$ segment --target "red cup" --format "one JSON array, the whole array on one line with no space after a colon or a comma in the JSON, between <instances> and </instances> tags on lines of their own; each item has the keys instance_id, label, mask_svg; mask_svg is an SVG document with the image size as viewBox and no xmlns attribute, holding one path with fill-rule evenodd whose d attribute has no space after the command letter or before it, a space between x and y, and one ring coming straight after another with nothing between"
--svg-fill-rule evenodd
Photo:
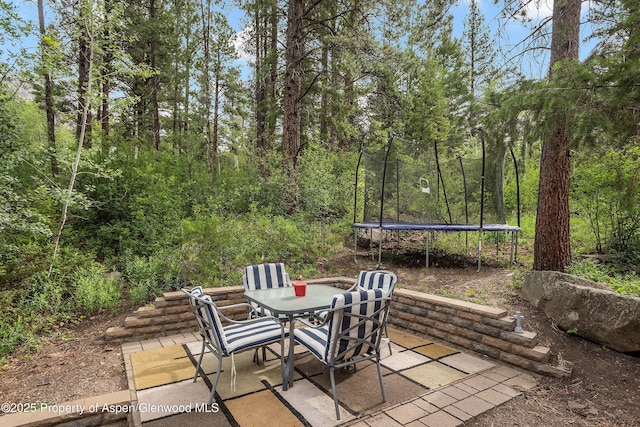
<instances>
[{"instance_id":1,"label":"red cup","mask_svg":"<svg viewBox=\"0 0 640 427\"><path fill-rule=\"evenodd\" d=\"M306 294L306 287L307 283L303 281L298 281L300 282L294 282L293 284L296 296L305 296Z\"/></svg>"}]
</instances>

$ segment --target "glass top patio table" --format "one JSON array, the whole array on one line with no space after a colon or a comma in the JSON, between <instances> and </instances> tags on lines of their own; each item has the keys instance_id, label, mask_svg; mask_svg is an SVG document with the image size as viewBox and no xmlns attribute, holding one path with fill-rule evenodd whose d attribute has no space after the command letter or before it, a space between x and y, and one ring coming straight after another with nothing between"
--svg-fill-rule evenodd
<instances>
[{"instance_id":1,"label":"glass top patio table","mask_svg":"<svg viewBox=\"0 0 640 427\"><path fill-rule=\"evenodd\" d=\"M274 316L283 315L287 316L289 323L289 353L283 376L283 390L287 390L289 386L293 386L293 373L294 347L295 343L294 336L294 318L297 316L312 313L317 310L326 309L330 307L334 295L347 292L343 289L323 284L307 284L305 296L295 296L294 286L245 291L245 297L259 306L272 312Z\"/></svg>"},{"instance_id":2,"label":"glass top patio table","mask_svg":"<svg viewBox=\"0 0 640 427\"><path fill-rule=\"evenodd\" d=\"M306 295L301 297L295 296L295 291L293 286L246 291L244 295L251 301L266 309L276 314L293 315L302 314L329 307L334 295L345 292L345 290L330 285L318 284L307 284L306 289Z\"/></svg>"}]
</instances>

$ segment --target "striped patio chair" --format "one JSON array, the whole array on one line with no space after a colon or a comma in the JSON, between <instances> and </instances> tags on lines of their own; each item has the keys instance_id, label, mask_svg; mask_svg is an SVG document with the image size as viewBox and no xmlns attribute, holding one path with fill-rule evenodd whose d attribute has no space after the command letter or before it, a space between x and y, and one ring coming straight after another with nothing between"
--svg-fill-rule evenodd
<instances>
[{"instance_id":1,"label":"striped patio chair","mask_svg":"<svg viewBox=\"0 0 640 427\"><path fill-rule=\"evenodd\" d=\"M258 317L244 321L236 321L224 316L223 311L244 306L253 311L249 304L243 303L220 307L215 304L208 295L204 295L201 287L197 287L190 290L182 289L184 293L188 295L191 309L195 316L198 324L202 341L202 347L193 382L197 380L200 372L204 379L205 373L200 371L205 349L209 350L218 360L217 368L208 403L212 403L222 367L223 357L231 356L232 362L232 387L235 387L235 369L234 354L246 350L259 348L274 342L280 341L281 347L281 367L284 367L284 337L288 334L281 323L273 317ZM226 327L221 322L225 321Z\"/></svg>"},{"instance_id":2,"label":"striped patio chair","mask_svg":"<svg viewBox=\"0 0 640 427\"><path fill-rule=\"evenodd\" d=\"M392 272L384 270L377 270L375 271L361 271L355 285L351 290L383 289L387 292L389 297L392 298L395 285L397 281L397 276ZM392 354L391 344L389 338L386 319L385 320L384 333L389 350L389 353Z\"/></svg>"},{"instance_id":3,"label":"striped patio chair","mask_svg":"<svg viewBox=\"0 0 640 427\"><path fill-rule=\"evenodd\" d=\"M283 263L264 263L247 266L243 277L243 283L245 291L261 289L284 287L293 286ZM271 313L258 306L254 303L251 304L259 315L271 316Z\"/></svg>"},{"instance_id":4,"label":"striped patio chair","mask_svg":"<svg viewBox=\"0 0 640 427\"><path fill-rule=\"evenodd\" d=\"M382 289L388 293L389 298L392 298L393 291L398 277L392 272L384 270L377 270L373 271L361 271L354 285L348 291L354 291L376 289ZM391 345L390 341L388 339L388 333L385 318L385 327L384 331L390 354L392 354ZM317 317L324 319L327 314L326 309L315 313Z\"/></svg>"},{"instance_id":5,"label":"striped patio chair","mask_svg":"<svg viewBox=\"0 0 640 427\"><path fill-rule=\"evenodd\" d=\"M303 319L296 319L307 327L295 329L294 334L295 341L305 347L330 369L330 378L337 419L340 419L339 405L336 390L334 370L354 365L370 359L376 363L378 372L383 401L387 401L385 393L380 364L380 345L386 319L390 304L390 299L386 291L378 289L343 293L334 296L331 306L324 321L318 325L313 324Z\"/></svg>"}]
</instances>

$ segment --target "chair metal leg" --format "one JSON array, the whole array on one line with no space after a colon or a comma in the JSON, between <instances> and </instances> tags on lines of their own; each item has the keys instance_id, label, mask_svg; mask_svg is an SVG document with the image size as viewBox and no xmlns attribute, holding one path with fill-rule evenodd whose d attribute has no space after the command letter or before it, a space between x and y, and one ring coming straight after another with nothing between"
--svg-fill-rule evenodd
<instances>
[{"instance_id":1,"label":"chair metal leg","mask_svg":"<svg viewBox=\"0 0 640 427\"><path fill-rule=\"evenodd\" d=\"M254 354L253 359L253 363L260 365L259 350L261 348L256 348ZM266 350L266 346L262 346L262 362L266 362L267 358Z\"/></svg>"},{"instance_id":2,"label":"chair metal leg","mask_svg":"<svg viewBox=\"0 0 640 427\"><path fill-rule=\"evenodd\" d=\"M387 325L385 322L384 329L384 336L387 338L388 342L388 346L390 355L392 355L391 340L390 342L387 326Z\"/></svg>"},{"instance_id":3,"label":"chair metal leg","mask_svg":"<svg viewBox=\"0 0 640 427\"><path fill-rule=\"evenodd\" d=\"M209 399L209 405L211 405L213 401L214 396L217 385L221 372L223 358L219 355L215 355L218 359L218 365L217 370L212 387Z\"/></svg>"},{"instance_id":4,"label":"chair metal leg","mask_svg":"<svg viewBox=\"0 0 640 427\"><path fill-rule=\"evenodd\" d=\"M198 377L201 366L202 361L203 359L205 348L205 343L203 339L200 355L198 362L193 380L194 384L196 382Z\"/></svg>"},{"instance_id":5,"label":"chair metal leg","mask_svg":"<svg viewBox=\"0 0 640 427\"><path fill-rule=\"evenodd\" d=\"M330 369L330 379L332 390L335 407L337 420L340 420L339 406L338 401L335 382L334 369L332 366Z\"/></svg>"},{"instance_id":6,"label":"chair metal leg","mask_svg":"<svg viewBox=\"0 0 640 427\"><path fill-rule=\"evenodd\" d=\"M386 395L384 387L382 375L381 370L379 354L378 355L377 359L376 357L376 362L379 378L381 389L382 394L383 402L386 402Z\"/></svg>"}]
</instances>

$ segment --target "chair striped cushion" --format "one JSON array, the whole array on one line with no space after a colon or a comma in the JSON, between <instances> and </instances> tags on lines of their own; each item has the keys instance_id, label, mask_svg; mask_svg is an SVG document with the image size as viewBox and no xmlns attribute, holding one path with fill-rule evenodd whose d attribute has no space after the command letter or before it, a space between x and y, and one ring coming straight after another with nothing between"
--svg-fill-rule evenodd
<instances>
[{"instance_id":1,"label":"chair striped cushion","mask_svg":"<svg viewBox=\"0 0 640 427\"><path fill-rule=\"evenodd\" d=\"M280 324L273 319L263 319L242 323L244 324L233 324L223 327L217 310L209 295L204 295L201 287L197 287L191 290L190 295L201 299L190 298L190 303L194 306L197 313L197 319L201 329L209 341L218 343L220 349L225 356L238 351L268 343L280 340L282 335L282 329Z\"/></svg>"},{"instance_id":2,"label":"chair striped cushion","mask_svg":"<svg viewBox=\"0 0 640 427\"><path fill-rule=\"evenodd\" d=\"M307 328L295 329L294 332L295 339L300 342L316 356L321 361L326 362L325 358L328 332L328 326L317 328Z\"/></svg>"},{"instance_id":3,"label":"chair striped cushion","mask_svg":"<svg viewBox=\"0 0 640 427\"><path fill-rule=\"evenodd\" d=\"M374 289L382 289L391 295L398 277L391 272L381 271L361 271L357 280L358 286L361 290Z\"/></svg>"},{"instance_id":4,"label":"chair striped cushion","mask_svg":"<svg viewBox=\"0 0 640 427\"><path fill-rule=\"evenodd\" d=\"M328 325L329 333L327 339L329 343L325 350L324 360L333 360L334 364L374 350L377 338L377 332L366 338L364 344L354 346L354 342L347 338L351 337L363 339L380 326L372 321L365 322L357 328L349 330L352 323L357 324L357 319L350 317L349 313L353 312L364 316L371 317L380 323L381 313L373 314L382 307L382 302L375 298L380 298L387 293L381 289L374 289L370 290L340 294L335 296L332 302L331 309L336 309ZM346 337L338 340L338 336L346 333ZM361 304L348 307L350 304ZM344 307L344 311L339 309Z\"/></svg>"},{"instance_id":5,"label":"chair striped cushion","mask_svg":"<svg viewBox=\"0 0 640 427\"><path fill-rule=\"evenodd\" d=\"M392 294L398 277L393 273L388 271L361 271L356 282L357 290L382 289L390 295ZM320 310L315 312L315 315L323 319L327 316L329 310Z\"/></svg>"},{"instance_id":6,"label":"chair striped cushion","mask_svg":"<svg viewBox=\"0 0 640 427\"><path fill-rule=\"evenodd\" d=\"M339 363L362 354L375 350L380 324L371 320L363 321L349 315L352 311L360 315L370 317L380 323L381 312L375 313L382 308L383 301L379 299L387 295L382 289L374 289L365 291L351 292L335 295L331 305L332 315L327 325L317 328L308 327L294 330L295 339L315 354L318 359L326 363ZM365 341L359 344L355 340L349 338L359 338ZM346 337L340 337L343 333ZM359 322L362 323L356 328ZM354 329L349 330L353 325Z\"/></svg>"},{"instance_id":7,"label":"chair striped cushion","mask_svg":"<svg viewBox=\"0 0 640 427\"><path fill-rule=\"evenodd\" d=\"M253 265L246 268L244 277L243 278L245 289L252 290L290 286L289 277L285 270L284 263L262 263L264 264Z\"/></svg>"},{"instance_id":8,"label":"chair striped cushion","mask_svg":"<svg viewBox=\"0 0 640 427\"><path fill-rule=\"evenodd\" d=\"M228 354L249 348L281 340L282 330L281 325L274 320L266 318L258 321L247 322L247 324L233 324L224 328L224 332L226 336L227 346L224 353Z\"/></svg>"},{"instance_id":9,"label":"chair striped cushion","mask_svg":"<svg viewBox=\"0 0 640 427\"><path fill-rule=\"evenodd\" d=\"M206 335L206 338L213 343L218 343L217 347L223 350L227 345L221 323L217 312L209 295L204 295L202 287L198 286L188 292L189 298L189 303L196 315L196 319L200 329L200 333ZM195 299L200 298L201 300Z\"/></svg>"}]
</instances>

